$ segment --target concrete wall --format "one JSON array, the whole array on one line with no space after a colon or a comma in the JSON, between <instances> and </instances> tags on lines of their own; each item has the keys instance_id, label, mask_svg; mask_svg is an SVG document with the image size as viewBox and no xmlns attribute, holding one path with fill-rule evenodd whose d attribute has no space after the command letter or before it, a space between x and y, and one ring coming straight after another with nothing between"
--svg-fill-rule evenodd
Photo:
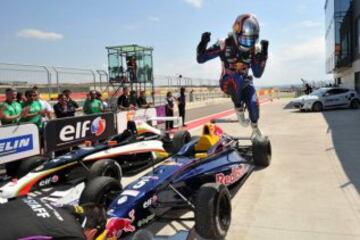
<instances>
[{"instance_id":1,"label":"concrete wall","mask_svg":"<svg viewBox=\"0 0 360 240\"><path fill-rule=\"evenodd\" d=\"M335 79L337 78L341 78L341 82L342 82L341 86L353 89L355 88L355 72L359 72L360 70L360 59L359 59L354 62L353 63L351 68L347 68L347 69L340 72L338 72L334 75Z\"/></svg>"}]
</instances>

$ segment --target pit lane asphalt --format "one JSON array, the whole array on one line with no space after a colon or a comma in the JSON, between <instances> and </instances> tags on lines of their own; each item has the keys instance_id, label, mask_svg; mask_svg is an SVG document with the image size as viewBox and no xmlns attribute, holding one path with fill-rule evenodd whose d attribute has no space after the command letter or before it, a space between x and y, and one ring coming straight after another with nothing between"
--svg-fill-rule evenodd
<instances>
[{"instance_id":1,"label":"pit lane asphalt","mask_svg":"<svg viewBox=\"0 0 360 240\"><path fill-rule=\"evenodd\" d=\"M260 127L271 140L273 152L272 162L270 167L256 171L251 175L232 200L232 223L226 239L235 240L265 240L269 239L280 240L351 240L360 239L360 199L359 195L360 183L360 110L342 110L326 111L322 113L302 113L292 110L285 110L284 107L289 100L278 100L262 105ZM163 240L165 236L173 236L178 232L178 237L173 237L168 239L185 239L182 230L188 231L192 229L192 223L175 221L167 224L159 223L154 223L147 227ZM244 129L236 124L220 124L226 132L239 136L249 136L249 129ZM200 134L201 129L196 129L192 134ZM189 239L202 239L195 235ZM136 180L136 176L125 181ZM206 109L210 111L212 107Z\"/></svg>"}]
</instances>

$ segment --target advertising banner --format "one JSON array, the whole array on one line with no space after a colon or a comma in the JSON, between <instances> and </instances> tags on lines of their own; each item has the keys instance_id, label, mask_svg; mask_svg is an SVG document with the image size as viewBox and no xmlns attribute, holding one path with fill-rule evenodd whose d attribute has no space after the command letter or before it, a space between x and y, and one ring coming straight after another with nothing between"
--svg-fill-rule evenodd
<instances>
[{"instance_id":1,"label":"advertising banner","mask_svg":"<svg viewBox=\"0 0 360 240\"><path fill-rule=\"evenodd\" d=\"M117 120L117 133L121 133L126 129L128 120L139 121L146 121L157 116L157 112L155 108L145 108L147 109L142 109L127 111L118 112L116 116ZM154 120L153 125L156 125L156 123Z\"/></svg>"},{"instance_id":2,"label":"advertising banner","mask_svg":"<svg viewBox=\"0 0 360 240\"><path fill-rule=\"evenodd\" d=\"M105 113L101 114L97 114L75 117L58 119L52 120L47 123L45 127L44 134L44 140L46 152L52 152L58 150L64 149L81 144L86 140L94 141L97 140L101 140L115 134L115 129L114 118L112 113Z\"/></svg>"},{"instance_id":3,"label":"advertising banner","mask_svg":"<svg viewBox=\"0 0 360 240\"><path fill-rule=\"evenodd\" d=\"M16 125L0 126L0 164L2 164L22 159L33 156L39 155L40 153L39 131L37 125L30 123L24 123L26 124Z\"/></svg>"}]
</instances>

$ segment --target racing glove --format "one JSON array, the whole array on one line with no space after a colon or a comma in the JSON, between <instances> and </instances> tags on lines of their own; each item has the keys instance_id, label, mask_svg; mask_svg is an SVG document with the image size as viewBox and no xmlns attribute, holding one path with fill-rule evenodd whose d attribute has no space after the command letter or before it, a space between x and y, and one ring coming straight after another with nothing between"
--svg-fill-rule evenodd
<instances>
[{"instance_id":1,"label":"racing glove","mask_svg":"<svg viewBox=\"0 0 360 240\"><path fill-rule=\"evenodd\" d=\"M261 46L261 50L260 52L256 54L256 59L260 61L264 61L267 60L268 56L268 51L269 41L267 40L261 40L260 44Z\"/></svg>"},{"instance_id":2,"label":"racing glove","mask_svg":"<svg viewBox=\"0 0 360 240\"><path fill-rule=\"evenodd\" d=\"M201 37L201 40L199 44L198 45L197 50L197 54L199 55L203 54L206 50L207 46L210 41L211 37L210 39L211 33L209 32L204 32Z\"/></svg>"}]
</instances>

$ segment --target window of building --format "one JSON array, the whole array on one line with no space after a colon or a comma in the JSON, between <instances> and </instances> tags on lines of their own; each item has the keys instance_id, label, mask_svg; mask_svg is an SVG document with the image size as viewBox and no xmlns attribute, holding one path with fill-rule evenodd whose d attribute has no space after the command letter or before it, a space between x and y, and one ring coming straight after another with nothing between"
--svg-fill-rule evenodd
<instances>
[{"instance_id":1,"label":"window of building","mask_svg":"<svg viewBox=\"0 0 360 240\"><path fill-rule=\"evenodd\" d=\"M360 95L360 72L356 72L355 75L355 89Z\"/></svg>"},{"instance_id":2,"label":"window of building","mask_svg":"<svg viewBox=\"0 0 360 240\"><path fill-rule=\"evenodd\" d=\"M356 33L355 48L356 49L358 54L360 54L360 16L358 19L357 17L356 24Z\"/></svg>"}]
</instances>

